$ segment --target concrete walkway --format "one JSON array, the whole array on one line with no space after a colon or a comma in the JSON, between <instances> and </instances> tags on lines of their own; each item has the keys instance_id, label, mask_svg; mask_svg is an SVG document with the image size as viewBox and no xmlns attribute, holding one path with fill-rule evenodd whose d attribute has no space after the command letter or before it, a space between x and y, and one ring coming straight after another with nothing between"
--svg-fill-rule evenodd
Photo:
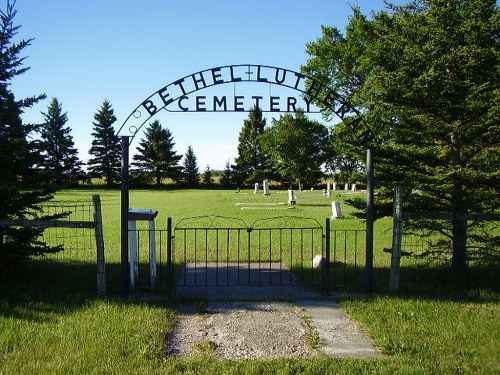
<instances>
[{"instance_id":1,"label":"concrete walkway","mask_svg":"<svg viewBox=\"0 0 500 375\"><path fill-rule=\"evenodd\" d=\"M310 290L294 280L294 282L287 285L247 286L243 285L227 286L193 285L177 286L175 291L176 299L181 300L230 301L285 301L292 302L303 309L303 314L310 320L320 339L322 350L325 354L335 357L346 358L381 357L381 352L376 347L372 339L365 335L360 328L340 307L337 303L328 299L320 293ZM283 279L287 280L290 276L284 270ZM199 280L204 280L203 275L199 275Z\"/></svg>"}]
</instances>

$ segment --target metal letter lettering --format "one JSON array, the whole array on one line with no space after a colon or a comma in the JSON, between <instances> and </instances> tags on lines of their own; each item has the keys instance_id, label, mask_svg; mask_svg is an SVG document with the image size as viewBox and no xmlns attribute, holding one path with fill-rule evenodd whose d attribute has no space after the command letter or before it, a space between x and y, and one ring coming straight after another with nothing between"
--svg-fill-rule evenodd
<instances>
[{"instance_id":1,"label":"metal letter lettering","mask_svg":"<svg viewBox=\"0 0 500 375\"><path fill-rule=\"evenodd\" d=\"M223 110L226 111L227 111L227 103L226 96L221 97L220 101L217 96L214 96L213 105L213 110L214 112L217 111L216 107L222 107L223 105Z\"/></svg>"},{"instance_id":2,"label":"metal letter lettering","mask_svg":"<svg viewBox=\"0 0 500 375\"><path fill-rule=\"evenodd\" d=\"M206 103L205 102L206 96L196 96L196 110L197 112L202 111L206 111L206 108L204 107Z\"/></svg>"},{"instance_id":3,"label":"metal letter lettering","mask_svg":"<svg viewBox=\"0 0 500 375\"><path fill-rule=\"evenodd\" d=\"M224 78L220 79L221 77L221 73L220 75L221 68L215 68L211 69L214 86L215 85L224 83Z\"/></svg>"},{"instance_id":4,"label":"metal letter lettering","mask_svg":"<svg viewBox=\"0 0 500 375\"><path fill-rule=\"evenodd\" d=\"M279 73L280 69L278 67L276 70L275 79L276 83L281 85L285 81L286 75L286 71L285 69L281 69L283 73L281 78L279 78Z\"/></svg>"},{"instance_id":5,"label":"metal letter lettering","mask_svg":"<svg viewBox=\"0 0 500 375\"><path fill-rule=\"evenodd\" d=\"M184 80L185 79L181 79L179 80L174 82L175 85L180 87L181 91L182 91L183 95L186 95L186 92L182 84L182 83Z\"/></svg>"},{"instance_id":6,"label":"metal letter lettering","mask_svg":"<svg viewBox=\"0 0 500 375\"><path fill-rule=\"evenodd\" d=\"M204 78L202 72L199 72L200 77L198 80L195 76L196 73L191 76L193 80L194 85L195 83L196 90L200 90L200 86L197 84L201 83L203 84L202 88L204 88L206 87L206 83Z\"/></svg>"},{"instance_id":7,"label":"metal letter lettering","mask_svg":"<svg viewBox=\"0 0 500 375\"><path fill-rule=\"evenodd\" d=\"M278 96L271 96L270 99L270 111L273 112L278 112L280 111L279 107L279 103L280 97Z\"/></svg>"},{"instance_id":8,"label":"metal letter lettering","mask_svg":"<svg viewBox=\"0 0 500 375\"><path fill-rule=\"evenodd\" d=\"M152 101L148 99L142 103L142 106L146 109L150 116L154 115L157 111L158 110L156 106Z\"/></svg>"},{"instance_id":9,"label":"metal letter lettering","mask_svg":"<svg viewBox=\"0 0 500 375\"><path fill-rule=\"evenodd\" d=\"M188 112L189 108L182 105L182 101L187 100L188 98L187 96L183 96L178 99L178 106L181 110L186 112L187 110Z\"/></svg>"},{"instance_id":10,"label":"metal letter lettering","mask_svg":"<svg viewBox=\"0 0 500 375\"><path fill-rule=\"evenodd\" d=\"M257 66L257 81L262 82L266 82L268 81L267 78L265 78L261 77L261 66L259 66L261 65Z\"/></svg>"},{"instance_id":11,"label":"metal letter lettering","mask_svg":"<svg viewBox=\"0 0 500 375\"><path fill-rule=\"evenodd\" d=\"M256 107L260 108L260 104L259 103L262 98L263 100L263 97L261 96L252 96L252 99L255 99L255 107Z\"/></svg>"},{"instance_id":12,"label":"metal letter lettering","mask_svg":"<svg viewBox=\"0 0 500 375\"><path fill-rule=\"evenodd\" d=\"M298 89L298 86L301 80L305 78L305 76L301 74L295 73L295 75L297 78L296 82L294 86L294 89Z\"/></svg>"},{"instance_id":13,"label":"metal letter lettering","mask_svg":"<svg viewBox=\"0 0 500 375\"><path fill-rule=\"evenodd\" d=\"M244 104L243 101L239 101L242 99L244 99L244 96L235 96L234 99L234 111L244 111L243 104Z\"/></svg>"},{"instance_id":14,"label":"metal letter lettering","mask_svg":"<svg viewBox=\"0 0 500 375\"><path fill-rule=\"evenodd\" d=\"M235 77L234 74L233 66L230 66L231 80L231 82L237 82L242 80L241 77Z\"/></svg>"},{"instance_id":15,"label":"metal letter lettering","mask_svg":"<svg viewBox=\"0 0 500 375\"><path fill-rule=\"evenodd\" d=\"M167 93L167 88L169 87L164 87L164 88L158 91L158 94L162 100L165 105L166 107L174 101L172 98L168 99L170 95L171 94Z\"/></svg>"},{"instance_id":16,"label":"metal letter lettering","mask_svg":"<svg viewBox=\"0 0 500 375\"><path fill-rule=\"evenodd\" d=\"M293 112L296 112L296 107L297 99L294 97L288 97L287 100L287 112L292 112L291 107L293 110Z\"/></svg>"}]
</instances>

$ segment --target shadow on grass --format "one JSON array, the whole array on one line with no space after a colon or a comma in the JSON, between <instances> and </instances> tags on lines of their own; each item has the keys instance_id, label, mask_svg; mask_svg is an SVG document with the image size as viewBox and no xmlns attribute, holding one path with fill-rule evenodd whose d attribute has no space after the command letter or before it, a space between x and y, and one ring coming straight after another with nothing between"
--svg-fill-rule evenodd
<instances>
[{"instance_id":1,"label":"shadow on grass","mask_svg":"<svg viewBox=\"0 0 500 375\"><path fill-rule=\"evenodd\" d=\"M95 263L75 262L71 263L54 261L43 259L34 259L25 262L17 267L14 271L0 273L0 316L40 322L56 319L59 314L69 314L75 311L86 307L98 299L97 294L96 267ZM133 298L127 299L120 299L120 264L106 264L107 297L127 304L144 303ZM156 299L147 302L153 304L165 305L165 300Z\"/></svg>"}]
</instances>

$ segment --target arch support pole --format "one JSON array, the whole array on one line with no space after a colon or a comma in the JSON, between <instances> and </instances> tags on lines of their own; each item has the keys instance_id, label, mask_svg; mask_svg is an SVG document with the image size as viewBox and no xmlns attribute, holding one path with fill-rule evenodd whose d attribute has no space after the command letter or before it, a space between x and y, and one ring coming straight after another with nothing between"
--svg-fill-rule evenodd
<instances>
[{"instance_id":1,"label":"arch support pole","mask_svg":"<svg viewBox=\"0 0 500 375\"><path fill-rule=\"evenodd\" d=\"M126 297L129 295L130 283L129 265L128 244L128 222L129 200L129 136L121 136L122 153L121 168L121 267L120 288L122 297Z\"/></svg>"}]
</instances>

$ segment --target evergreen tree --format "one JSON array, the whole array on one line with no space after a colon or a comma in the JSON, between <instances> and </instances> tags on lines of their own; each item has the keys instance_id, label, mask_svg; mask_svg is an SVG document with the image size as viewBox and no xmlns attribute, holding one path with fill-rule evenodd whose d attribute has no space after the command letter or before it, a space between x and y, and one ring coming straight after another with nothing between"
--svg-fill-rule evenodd
<instances>
[{"instance_id":1,"label":"evergreen tree","mask_svg":"<svg viewBox=\"0 0 500 375\"><path fill-rule=\"evenodd\" d=\"M500 115L500 91L499 87L500 55L498 32L500 13L495 0L471 0L457 1L435 0L419 0L404 6L389 6L389 10L375 14L370 21L356 9L350 20L345 38L334 28L323 28L323 37L308 46L308 52L312 57L303 71L343 92L362 110L364 118L371 126L377 141L376 182L389 191L395 184L408 187L405 205L406 212L436 213L448 216L449 220L419 220L404 223L407 230L418 230L432 242L429 250L432 254L440 251L451 255L453 269L461 273L465 271L468 259L499 259L498 237L477 236L491 232L479 222L463 220L470 214L496 213L500 204L500 185L498 171L500 156L500 134L498 126ZM467 247L470 228L475 228L473 246ZM441 233L445 240L432 240L432 233ZM382 188L376 199L385 197Z\"/></svg>"},{"instance_id":2,"label":"evergreen tree","mask_svg":"<svg viewBox=\"0 0 500 375\"><path fill-rule=\"evenodd\" d=\"M182 167L178 164L183 155L177 155L173 148L175 144L171 133L168 128L163 128L158 120L154 120L145 131L145 138L140 141L137 148L138 154L134 155L132 165L136 167L137 171L152 174L156 182L156 186L160 186L162 179L170 177L175 180L179 178Z\"/></svg>"},{"instance_id":3,"label":"evergreen tree","mask_svg":"<svg viewBox=\"0 0 500 375\"><path fill-rule=\"evenodd\" d=\"M202 179L203 184L209 187L213 184L214 180L213 177L213 173L208 164L203 174Z\"/></svg>"},{"instance_id":4,"label":"evergreen tree","mask_svg":"<svg viewBox=\"0 0 500 375\"><path fill-rule=\"evenodd\" d=\"M45 122L40 128L40 132L42 140L40 147L44 160L41 165L52 182L58 185L76 183L82 179L83 173L82 167L83 163L78 159L78 151L74 146L73 138L70 134L72 129L66 125L67 119L67 113L62 113L62 106L56 98L53 98L48 107L47 112L42 112Z\"/></svg>"},{"instance_id":5,"label":"evergreen tree","mask_svg":"<svg viewBox=\"0 0 500 375\"><path fill-rule=\"evenodd\" d=\"M220 184L224 187L230 187L233 183L233 172L231 167L230 162L227 162L223 171L222 175L220 179Z\"/></svg>"},{"instance_id":6,"label":"evergreen tree","mask_svg":"<svg viewBox=\"0 0 500 375\"><path fill-rule=\"evenodd\" d=\"M121 149L120 140L113 128L113 124L116 120L112 106L108 100L104 100L98 112L94 116L95 121L92 135L94 138L89 153L91 157L87 164L89 173L93 177L102 178L104 177L106 185L110 186L120 181L121 173Z\"/></svg>"},{"instance_id":7,"label":"evergreen tree","mask_svg":"<svg viewBox=\"0 0 500 375\"><path fill-rule=\"evenodd\" d=\"M248 119L244 120L243 126L239 133L238 144L238 157L235 159L234 174L233 178L238 184L253 183L262 179L269 175L269 167L267 163L267 157L263 150L261 143L261 137L264 132L266 124L266 120L263 116L262 111L259 107L255 106L249 111Z\"/></svg>"},{"instance_id":8,"label":"evergreen tree","mask_svg":"<svg viewBox=\"0 0 500 375\"><path fill-rule=\"evenodd\" d=\"M51 199L52 190L41 187L44 181L37 179L38 175L36 167L42 160L36 149L36 143L33 139L36 126L23 123L20 117L24 110L43 99L46 95L40 95L16 101L14 94L8 89L12 80L17 76L26 72L30 68L22 66L24 58L20 57L21 52L31 43L32 39L24 40L15 43L11 42L18 32L20 26L14 26L14 20L16 13L14 5L7 1L6 11L0 11L0 189L0 220L15 220L46 218L40 214L39 205ZM43 233L43 229L14 226L1 226L0 231L0 269L3 269L31 255L38 255L61 250L61 247L49 247L37 238Z\"/></svg>"},{"instance_id":9,"label":"evergreen tree","mask_svg":"<svg viewBox=\"0 0 500 375\"><path fill-rule=\"evenodd\" d=\"M189 145L183 160L182 176L181 180L184 185L188 187L194 187L198 186L200 181L199 170L197 163L197 159L195 155L191 145Z\"/></svg>"}]
</instances>

